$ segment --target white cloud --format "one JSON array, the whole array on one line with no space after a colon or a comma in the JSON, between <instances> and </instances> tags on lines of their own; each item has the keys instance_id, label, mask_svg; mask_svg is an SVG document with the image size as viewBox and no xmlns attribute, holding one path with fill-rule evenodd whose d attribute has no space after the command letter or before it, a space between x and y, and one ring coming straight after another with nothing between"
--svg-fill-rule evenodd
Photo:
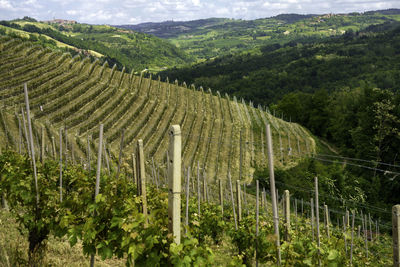
<instances>
[{"instance_id":1,"label":"white cloud","mask_svg":"<svg viewBox=\"0 0 400 267\"><path fill-rule=\"evenodd\" d=\"M371 10L393 8L400 8L400 0L327 0L323 1L315 0L193 0L89 0L0 0L0 19L11 19L29 16L42 20L52 19L53 17L77 20L81 22L100 24L120 24L137 23L153 21L155 22L169 20L190 20L213 17L223 17L249 19L262 18L277 15L281 13L314 13L314 14L356 12Z\"/></svg>"},{"instance_id":2,"label":"white cloud","mask_svg":"<svg viewBox=\"0 0 400 267\"><path fill-rule=\"evenodd\" d=\"M4 9L5 10L12 10L14 9L10 2L7 0L0 0L0 10Z\"/></svg>"}]
</instances>

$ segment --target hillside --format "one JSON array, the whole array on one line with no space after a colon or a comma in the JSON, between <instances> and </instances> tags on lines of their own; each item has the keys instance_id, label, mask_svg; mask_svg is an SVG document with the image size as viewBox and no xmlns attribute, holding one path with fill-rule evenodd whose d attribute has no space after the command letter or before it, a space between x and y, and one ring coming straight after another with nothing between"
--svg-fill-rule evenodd
<instances>
[{"instance_id":1,"label":"hillside","mask_svg":"<svg viewBox=\"0 0 400 267\"><path fill-rule=\"evenodd\" d=\"M277 101L290 92L298 92L312 93L324 88L329 92L348 87L353 88L366 84L384 89L399 90L399 40L400 22L372 26L361 32L349 32L343 36L330 38L304 45L300 43L291 42L284 45L273 45L261 47L262 55L232 55L220 57L189 67L178 69L170 69L159 74L163 76L167 76L206 87L217 88L222 92L235 95L250 100L254 100L259 104L268 105Z\"/></svg>"},{"instance_id":2,"label":"hillside","mask_svg":"<svg viewBox=\"0 0 400 267\"><path fill-rule=\"evenodd\" d=\"M222 92L249 99L253 99L258 103L269 106L270 110L288 120L295 121L308 129L315 135L328 141L336 146L340 156L318 159L325 163L333 163L338 162L336 166L345 170L347 174L333 175L335 181L342 186L347 186L355 180L365 194L369 204L387 206L400 202L398 191L400 187L399 172L400 161L398 155L400 144L399 134L400 130L400 45L400 23L385 23L371 26L360 32L349 32L343 36L328 39L306 45L292 43L282 46L272 46L264 47L262 55L241 55L221 57L187 68L166 71L160 74L208 87L217 88ZM289 177L290 182L298 180ZM303 175L295 175L299 180ZM353 163L346 162L352 158Z\"/></svg>"},{"instance_id":3,"label":"hillside","mask_svg":"<svg viewBox=\"0 0 400 267\"><path fill-rule=\"evenodd\" d=\"M274 17L252 20L212 19L182 22L174 22L169 21L161 23L148 23L136 25L123 25L118 27L149 33L160 37L165 38L200 61L220 56L245 52L250 52L255 54L259 54L259 48L266 45L277 44L283 44L295 40L300 41L317 40L325 37L341 35L350 30L354 31L358 31L372 25L380 24L385 22L400 21L400 10L396 9L382 10L361 13L315 15L282 14Z\"/></svg>"},{"instance_id":4,"label":"hillside","mask_svg":"<svg viewBox=\"0 0 400 267\"><path fill-rule=\"evenodd\" d=\"M20 107L24 102L23 91L23 83L27 83L35 127L36 140L40 140L40 128L45 127L45 139L48 155L52 155L50 139L59 140L58 132L61 127L67 129L68 137L68 150L72 152L75 161L87 161L87 137L92 148L95 152L99 132L98 125L103 122L108 147L114 160L119 153L121 133L124 132L124 159L129 169L129 160L137 139L142 138L145 144L145 154L149 169L152 158L161 169L165 168L165 154L168 143L167 129L173 124L180 124L182 128L184 148L183 156L184 166L191 166L193 171L198 164L206 166L208 178L225 177L229 169L234 178L242 174L242 180L251 181L255 166L265 166L266 162L263 146L265 142L264 124L268 122L272 125L275 144L276 162L278 166L293 166L301 157L316 151L315 141L306 130L298 125L277 119L260 107L256 108L241 101L232 100L226 95L213 94L200 88L186 88L186 84L171 83L117 71L115 67L109 68L107 63L100 65L98 60L91 62L89 58L83 59L33 45L29 42L2 37L0 45L0 57L3 63L0 69L0 97L2 104L0 135L4 141L0 144L3 150L7 144L16 147L19 141L18 126ZM287 156L288 146L292 146L292 156ZM284 151L280 151L280 140Z\"/></svg>"},{"instance_id":5,"label":"hillside","mask_svg":"<svg viewBox=\"0 0 400 267\"><path fill-rule=\"evenodd\" d=\"M124 67L128 70L133 70L140 71L144 69L159 70L192 62L192 60L187 54L167 41L163 40L152 35L126 30L116 28L106 25L95 25L83 24L61 20L57 20L45 22L39 22L30 18L26 18L21 20L7 21L0 21L0 30L4 32L13 33L18 36L22 36L28 38L32 41L40 41L46 45L53 47L67 47L69 52L76 53L90 54L96 57L100 57L108 61L111 65L115 63L120 70ZM47 41L42 38L52 39L55 42L53 46Z\"/></svg>"}]
</instances>

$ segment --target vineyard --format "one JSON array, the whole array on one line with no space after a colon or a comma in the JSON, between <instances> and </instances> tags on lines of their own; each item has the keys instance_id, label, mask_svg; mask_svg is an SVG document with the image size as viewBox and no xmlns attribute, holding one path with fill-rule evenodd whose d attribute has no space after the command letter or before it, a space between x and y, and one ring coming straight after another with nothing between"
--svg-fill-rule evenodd
<instances>
[{"instance_id":1,"label":"vineyard","mask_svg":"<svg viewBox=\"0 0 400 267\"><path fill-rule=\"evenodd\" d=\"M93 158L89 153L96 150L96 141L98 137L98 124L103 123L107 150L111 158L116 160L121 146L121 137L124 132L122 148L124 162L128 162L137 138L143 139L148 167L153 165L165 171L167 136L166 131L171 124L181 124L183 135L183 166L193 168L198 164L207 170L208 179L215 181L216 177L226 177L229 170L233 176L250 182L255 166L265 165L264 138L265 132L263 124L270 123L273 127L273 137L275 141L277 154L277 165L293 166L301 156L313 153L316 149L315 141L305 129L296 124L277 119L261 107L256 108L249 104L204 89L168 81L162 82L158 79L144 78L142 73L138 75L117 71L115 67L109 68L106 63L101 65L96 61L92 62L88 59L72 58L67 54L62 54L17 40L2 37L0 57L3 64L0 67L0 96L2 108L0 134L8 142L1 141L0 147L4 149L6 144L10 144L16 149L20 143L24 147L24 133L18 133L24 122L20 107L24 100L23 91L23 83L27 83L29 93L36 146L42 142L41 128L45 129L43 139L45 156L52 156L54 150L58 150L59 143L55 142L53 150L52 138L59 141L59 129L62 128L68 154L74 162L84 162L89 164ZM130 164L126 163L126 168L130 170ZM289 153L298 157L288 157Z\"/></svg>"},{"instance_id":2,"label":"vineyard","mask_svg":"<svg viewBox=\"0 0 400 267\"><path fill-rule=\"evenodd\" d=\"M369 215L360 213L355 204L350 211L343 211L343 221L332 222L330 214L342 212L318 203L318 177L309 195L310 199L291 199L289 191L275 192L273 165L283 169L293 167L301 160L317 152L316 140L302 126L276 118L260 106L256 108L251 103L190 85L154 79L143 74L119 72L115 67L53 51L16 39L1 36L0 45L0 102L0 191L5 209L9 209L22 230L28 237L28 257L9 258L5 249L0 250L0 259L6 259L6 266L19 265L38 266L45 262L47 240L52 237L68 240L71 247L80 244L92 267L98 254L102 260L114 258L122 259L127 266L240 266L244 265L325 266L386 266L392 264L392 249L386 229ZM269 166L271 188L265 188L253 179L255 168ZM171 218L171 213L179 218L179 228L175 228L175 220ZM174 137L179 135L179 149L175 150ZM171 125L181 125L179 131L171 130ZM320 223L320 214L324 223Z\"/></svg>"}]
</instances>

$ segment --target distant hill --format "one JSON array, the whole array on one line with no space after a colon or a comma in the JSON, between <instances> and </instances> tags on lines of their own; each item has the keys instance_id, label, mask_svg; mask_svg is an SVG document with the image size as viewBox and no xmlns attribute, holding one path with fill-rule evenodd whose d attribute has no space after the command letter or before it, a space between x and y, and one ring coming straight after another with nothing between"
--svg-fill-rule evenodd
<instances>
[{"instance_id":1,"label":"distant hill","mask_svg":"<svg viewBox=\"0 0 400 267\"><path fill-rule=\"evenodd\" d=\"M203 62L190 67L166 70L160 74L164 77L181 80L201 86L219 90L224 93L232 94L264 105L278 101L286 94L297 91L311 93L324 89L331 92L344 87L356 87L366 83L380 88L400 91L400 75L399 62L400 48L399 44L400 22L387 22L380 25L374 25L361 32L349 31L344 35L307 43L293 41L282 45L269 45L261 48L262 54L252 55L247 54L227 55Z\"/></svg>"},{"instance_id":2,"label":"distant hill","mask_svg":"<svg viewBox=\"0 0 400 267\"><path fill-rule=\"evenodd\" d=\"M128 25L116 26L124 28L151 34L168 40L192 56L199 61L201 61L225 55L241 53L249 53L255 54L260 53L260 48L269 45L277 44L282 45L291 41L302 39L319 39L332 36L339 36L350 30L357 31L364 29L369 26L394 21L400 21L400 9L390 9L360 13L355 12L347 14L322 14L318 15L312 14L305 15L297 14L283 14L268 18L249 20L218 18L180 22L169 21L158 23L147 23L135 25Z\"/></svg>"},{"instance_id":3,"label":"distant hill","mask_svg":"<svg viewBox=\"0 0 400 267\"><path fill-rule=\"evenodd\" d=\"M223 24L231 20L232 19L220 18L211 18L207 19L203 19L190 21L177 21L153 22L143 23L135 25L118 25L114 27L117 27L127 29L154 35L161 38L169 38L176 37L183 33L189 33L196 30L200 28L204 28L211 27L216 25Z\"/></svg>"},{"instance_id":4,"label":"distant hill","mask_svg":"<svg viewBox=\"0 0 400 267\"><path fill-rule=\"evenodd\" d=\"M148 34L113 27L106 25L97 25L81 24L74 21L62 20L61 19L44 22L39 22L31 18L25 17L24 19L11 21L0 21L0 28L3 34L11 34L28 38L33 41L37 41L52 46L51 42L44 40L49 39L56 41L53 46L66 47L73 53L81 53L100 57L108 61L110 65L116 64L120 70L124 67L129 71L133 69L139 71L144 69L159 70L192 62L191 57L171 43L167 41Z\"/></svg>"}]
</instances>

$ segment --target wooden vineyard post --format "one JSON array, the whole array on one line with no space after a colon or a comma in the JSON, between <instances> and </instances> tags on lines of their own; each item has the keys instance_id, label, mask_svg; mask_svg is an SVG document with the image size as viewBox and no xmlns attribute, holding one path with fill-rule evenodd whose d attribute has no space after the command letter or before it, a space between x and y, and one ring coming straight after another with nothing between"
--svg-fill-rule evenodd
<instances>
[{"instance_id":1,"label":"wooden vineyard post","mask_svg":"<svg viewBox=\"0 0 400 267\"><path fill-rule=\"evenodd\" d=\"M284 161L284 157L282 144L282 140L280 132L278 132L279 136L280 153L281 162L283 163Z\"/></svg>"},{"instance_id":2,"label":"wooden vineyard post","mask_svg":"<svg viewBox=\"0 0 400 267\"><path fill-rule=\"evenodd\" d=\"M91 165L90 160L91 162L91 155L90 146L89 133L87 136L87 155L88 169L90 173L91 169Z\"/></svg>"},{"instance_id":3,"label":"wooden vineyard post","mask_svg":"<svg viewBox=\"0 0 400 267\"><path fill-rule=\"evenodd\" d=\"M349 210L346 209L346 213L345 222L347 228L349 228L350 224Z\"/></svg>"},{"instance_id":4,"label":"wooden vineyard post","mask_svg":"<svg viewBox=\"0 0 400 267\"><path fill-rule=\"evenodd\" d=\"M277 265L279 266L281 262L280 244L279 229L279 222L277 206L277 199L275 193L276 192L275 185L274 166L273 159L272 140L270 126L268 123L266 126L266 139L267 143L268 163L269 168L270 184L270 188L272 204L273 217L274 227L274 231L276 240L277 254Z\"/></svg>"},{"instance_id":5,"label":"wooden vineyard post","mask_svg":"<svg viewBox=\"0 0 400 267\"><path fill-rule=\"evenodd\" d=\"M180 220L181 212L181 159L181 130L179 125L172 125L170 131L169 157L171 164L169 175L169 199L168 203L169 227L170 233L172 233L176 244L180 244L181 238L180 228L181 218Z\"/></svg>"},{"instance_id":6,"label":"wooden vineyard post","mask_svg":"<svg viewBox=\"0 0 400 267\"><path fill-rule=\"evenodd\" d=\"M45 139L44 128L42 125L41 130L41 151L40 155L41 163L44 164L44 159L45 155L44 157L45 149Z\"/></svg>"},{"instance_id":7,"label":"wooden vineyard post","mask_svg":"<svg viewBox=\"0 0 400 267\"><path fill-rule=\"evenodd\" d=\"M221 209L221 215L223 216L224 211L223 208L224 203L223 194L222 180L220 178L219 181L219 198Z\"/></svg>"},{"instance_id":8,"label":"wooden vineyard post","mask_svg":"<svg viewBox=\"0 0 400 267\"><path fill-rule=\"evenodd\" d=\"M235 208L235 204L234 200L232 184L230 172L228 172L228 178L230 187L230 191L232 207L234 219L235 225L235 230L238 230L238 226L236 214Z\"/></svg>"},{"instance_id":9,"label":"wooden vineyard post","mask_svg":"<svg viewBox=\"0 0 400 267\"><path fill-rule=\"evenodd\" d=\"M144 140L140 139L137 142L137 170L138 180L137 185L138 191L138 195L142 197L142 211L144 215L147 215L147 203L146 184L145 169L144 160L143 141Z\"/></svg>"},{"instance_id":10,"label":"wooden vineyard post","mask_svg":"<svg viewBox=\"0 0 400 267\"><path fill-rule=\"evenodd\" d=\"M396 205L392 207L392 225L393 245L393 266L398 267L400 266L400 205Z\"/></svg>"},{"instance_id":11,"label":"wooden vineyard post","mask_svg":"<svg viewBox=\"0 0 400 267\"><path fill-rule=\"evenodd\" d=\"M372 243L373 240L372 231L371 218L370 213L368 213L369 224L370 228L370 237Z\"/></svg>"},{"instance_id":12,"label":"wooden vineyard post","mask_svg":"<svg viewBox=\"0 0 400 267\"><path fill-rule=\"evenodd\" d=\"M288 190L285 190L284 193L284 208L285 226L285 241L289 241L290 235L289 237L290 227L290 194Z\"/></svg>"},{"instance_id":13,"label":"wooden vineyard post","mask_svg":"<svg viewBox=\"0 0 400 267\"><path fill-rule=\"evenodd\" d=\"M95 197L99 194L100 184L101 167L102 153L103 132L103 124L100 124L99 137L98 155L97 159L96 178Z\"/></svg>"},{"instance_id":14,"label":"wooden vineyard post","mask_svg":"<svg viewBox=\"0 0 400 267\"><path fill-rule=\"evenodd\" d=\"M39 202L39 190L38 185L37 174L36 165L34 148L33 137L31 121L30 114L29 99L27 85L28 84L24 83L24 92L26 108L28 125L29 132L29 136L31 151L31 157L33 165L34 177L35 181L36 199L36 203L38 206Z\"/></svg>"},{"instance_id":15,"label":"wooden vineyard post","mask_svg":"<svg viewBox=\"0 0 400 267\"><path fill-rule=\"evenodd\" d=\"M62 128L60 128L59 133L59 143L60 141L59 148L59 188L60 202L64 201L63 200L62 187L63 182L62 175Z\"/></svg>"},{"instance_id":16,"label":"wooden vineyard post","mask_svg":"<svg viewBox=\"0 0 400 267\"><path fill-rule=\"evenodd\" d=\"M318 262L319 266L321 266L320 253L319 249L320 247L320 235L319 218L319 204L318 187L318 179L316 176L314 180L315 184L315 201L316 219L317 239L318 253Z\"/></svg>"},{"instance_id":17,"label":"wooden vineyard post","mask_svg":"<svg viewBox=\"0 0 400 267\"><path fill-rule=\"evenodd\" d=\"M368 235L367 230L368 232L367 223L367 216L365 215L363 219L364 221L364 234L365 244L366 256L368 259L368 242L367 238L368 240L367 235Z\"/></svg>"},{"instance_id":18,"label":"wooden vineyard post","mask_svg":"<svg viewBox=\"0 0 400 267\"><path fill-rule=\"evenodd\" d=\"M264 145L263 132L263 128L261 128L261 149L262 157L265 158Z\"/></svg>"},{"instance_id":19,"label":"wooden vineyard post","mask_svg":"<svg viewBox=\"0 0 400 267\"><path fill-rule=\"evenodd\" d=\"M157 175L156 169L154 161L154 159L152 156L152 171L154 174L154 178L156 185L157 190L159 187L159 181ZM189 165L188 170L188 174L189 176L190 167Z\"/></svg>"},{"instance_id":20,"label":"wooden vineyard post","mask_svg":"<svg viewBox=\"0 0 400 267\"><path fill-rule=\"evenodd\" d=\"M355 213L353 209L352 214L352 219L351 234L351 238L350 255L350 266L352 266L353 251L354 235L354 227L355 217Z\"/></svg>"},{"instance_id":21,"label":"wooden vineyard post","mask_svg":"<svg viewBox=\"0 0 400 267\"><path fill-rule=\"evenodd\" d=\"M343 215L342 219L343 217L343 229L344 233L345 233L346 233L347 228L346 227L347 224L345 222L345 218ZM345 252L347 256L347 242L346 235L344 234L344 242Z\"/></svg>"},{"instance_id":22,"label":"wooden vineyard post","mask_svg":"<svg viewBox=\"0 0 400 267\"><path fill-rule=\"evenodd\" d=\"M106 147L106 140L104 137L103 146L103 151L106 165L109 176L111 172L110 170L110 166L108 157Z\"/></svg>"},{"instance_id":23,"label":"wooden vineyard post","mask_svg":"<svg viewBox=\"0 0 400 267\"><path fill-rule=\"evenodd\" d=\"M116 178L117 180L119 177L122 161L123 153L124 137L124 130L122 130L121 136L120 147L118 163Z\"/></svg>"},{"instance_id":24,"label":"wooden vineyard post","mask_svg":"<svg viewBox=\"0 0 400 267\"><path fill-rule=\"evenodd\" d=\"M102 158L102 153L103 133L103 124L100 124L99 131L99 141L98 152L97 163L96 174L95 193L95 200L99 193L100 187L101 164ZM90 262L90 266L93 267L94 265L95 259L93 253L91 256ZM61 130L60 128L60 147L61 148L62 137ZM61 161L61 150L60 148L60 161Z\"/></svg>"},{"instance_id":25,"label":"wooden vineyard post","mask_svg":"<svg viewBox=\"0 0 400 267\"><path fill-rule=\"evenodd\" d=\"M238 221L240 224L240 222L242 218L241 200L241 191L240 182L238 179L236 184L237 186L236 190L237 196L237 215Z\"/></svg>"},{"instance_id":26,"label":"wooden vineyard post","mask_svg":"<svg viewBox=\"0 0 400 267\"><path fill-rule=\"evenodd\" d=\"M314 241L314 233L315 235L314 230L314 201L312 197L310 201L311 203L311 225L312 237L312 241Z\"/></svg>"},{"instance_id":27,"label":"wooden vineyard post","mask_svg":"<svg viewBox=\"0 0 400 267\"><path fill-rule=\"evenodd\" d=\"M75 165L76 164L75 159L74 143L75 142L71 141L71 155L72 163Z\"/></svg>"},{"instance_id":28,"label":"wooden vineyard post","mask_svg":"<svg viewBox=\"0 0 400 267\"><path fill-rule=\"evenodd\" d=\"M206 178L206 174L205 167L203 167L203 202L208 202L207 199L207 189Z\"/></svg>"},{"instance_id":29,"label":"wooden vineyard post","mask_svg":"<svg viewBox=\"0 0 400 267\"><path fill-rule=\"evenodd\" d=\"M31 148L29 139L28 134L26 123L25 119L24 112L23 108L21 106L21 111L23 123L24 128L23 126L23 128L26 141L28 153L29 157L32 157L31 152Z\"/></svg>"},{"instance_id":30,"label":"wooden vineyard post","mask_svg":"<svg viewBox=\"0 0 400 267\"><path fill-rule=\"evenodd\" d=\"M326 217L325 221L325 225L326 233L329 241L330 238L329 225L329 217L328 206L326 205L324 205L325 219Z\"/></svg>"},{"instance_id":31,"label":"wooden vineyard post","mask_svg":"<svg viewBox=\"0 0 400 267\"><path fill-rule=\"evenodd\" d=\"M267 207L266 192L264 187L263 189L263 193L264 203L265 213L266 215L268 211Z\"/></svg>"},{"instance_id":32,"label":"wooden vineyard post","mask_svg":"<svg viewBox=\"0 0 400 267\"><path fill-rule=\"evenodd\" d=\"M22 127L20 118L18 114L15 114L18 120L19 140L19 144L18 148L19 150L19 154L22 154L22 141L23 143L22 138Z\"/></svg>"},{"instance_id":33,"label":"wooden vineyard post","mask_svg":"<svg viewBox=\"0 0 400 267\"><path fill-rule=\"evenodd\" d=\"M132 170L133 174L131 175L133 175L132 180L133 178L133 183L136 183L137 185L137 176L136 161L135 153L133 153L131 154L132 160Z\"/></svg>"},{"instance_id":34,"label":"wooden vineyard post","mask_svg":"<svg viewBox=\"0 0 400 267\"><path fill-rule=\"evenodd\" d=\"M201 198L200 181L200 177L199 162L197 164L197 192L198 202L197 200L198 208L198 216L202 215L201 214Z\"/></svg>"},{"instance_id":35,"label":"wooden vineyard post","mask_svg":"<svg viewBox=\"0 0 400 267\"><path fill-rule=\"evenodd\" d=\"M186 200L185 221L186 226L185 231L186 234L189 222L189 207L190 189L190 165L187 170L187 174L186 189Z\"/></svg>"},{"instance_id":36,"label":"wooden vineyard post","mask_svg":"<svg viewBox=\"0 0 400 267\"><path fill-rule=\"evenodd\" d=\"M56 157L56 153L55 140L54 136L51 137L52 141L52 148L53 158L55 161Z\"/></svg>"},{"instance_id":37,"label":"wooden vineyard post","mask_svg":"<svg viewBox=\"0 0 400 267\"><path fill-rule=\"evenodd\" d=\"M256 266L258 267L258 254L257 252L258 248L258 244L259 226L259 180L256 180L256 253Z\"/></svg>"},{"instance_id":38,"label":"wooden vineyard post","mask_svg":"<svg viewBox=\"0 0 400 267\"><path fill-rule=\"evenodd\" d=\"M68 135L66 126L64 126L65 138L65 166L67 166L68 162Z\"/></svg>"}]
</instances>

